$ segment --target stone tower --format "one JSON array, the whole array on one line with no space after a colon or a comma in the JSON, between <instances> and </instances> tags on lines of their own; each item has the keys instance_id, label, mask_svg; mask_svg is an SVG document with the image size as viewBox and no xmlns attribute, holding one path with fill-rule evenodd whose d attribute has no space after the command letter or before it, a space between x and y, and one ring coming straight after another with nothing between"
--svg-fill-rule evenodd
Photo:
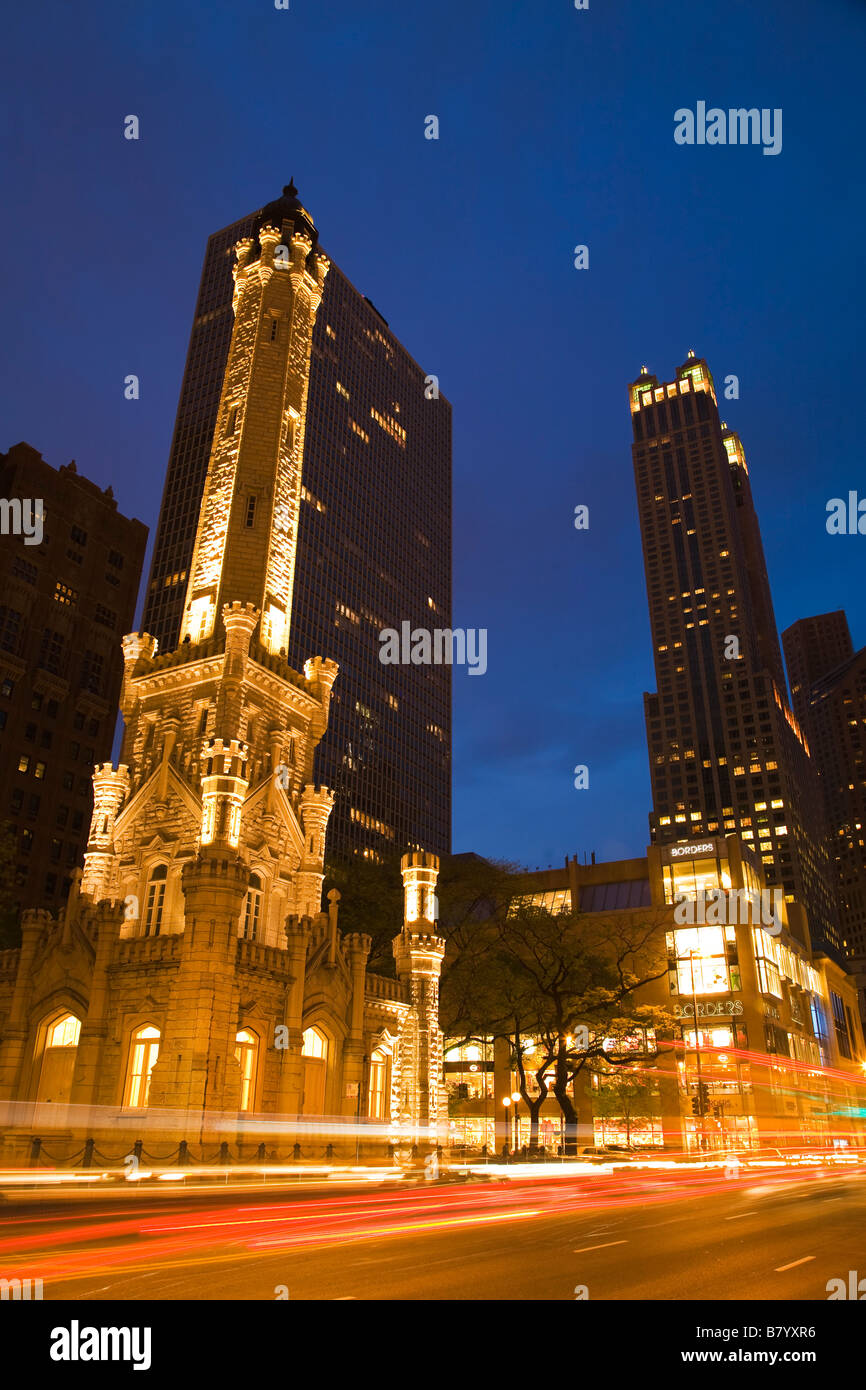
<instances>
[{"instance_id":1,"label":"stone tower","mask_svg":"<svg viewBox=\"0 0 866 1390\"><path fill-rule=\"evenodd\" d=\"M395 948L398 979L369 972L370 935L340 933L336 890L322 912L325 842L334 795L313 781L313 755L326 730L337 663L313 655L300 673L287 665L311 338L328 263L317 251L316 230L291 187L261 214L255 237L238 244L232 339L185 601L183 635L177 650L162 654L146 632L124 636L121 708L125 724L120 763L95 767L93 816L80 886L59 915L25 914L22 947L0 959L0 1100L22 1101L5 1144L17 1163L49 1131L54 1152L80 1150L83 1135L105 1163L137 1142L145 1159L190 1143L200 1160L229 1147L246 1158L265 1140L285 1159L299 1146L341 1144L351 1156L360 1152L361 1136L380 1150L409 1128L425 1141L443 1115L442 1046L436 1012L443 943L434 933L437 858L417 853L403 859L407 914Z\"/></svg>"},{"instance_id":2,"label":"stone tower","mask_svg":"<svg viewBox=\"0 0 866 1390\"><path fill-rule=\"evenodd\" d=\"M281 245L281 231L264 218L256 242L248 238L236 246L234 327L188 586L182 640L177 650L161 656L147 634L130 634L123 641L125 671L121 699L125 728L120 766L100 766L94 778L94 812L81 889L91 899L124 901L123 937L182 935L159 1054L150 1078L150 1104L196 1110L237 1111L242 1081L234 1047L244 990L238 972L238 937L286 951L285 918L311 922L320 915L326 826L333 803L331 792L312 783L313 753L325 730L337 664L314 656L299 675L286 664L301 482L301 463L312 330L329 263L316 251L316 228L292 195L292 234Z\"/></svg>"}]
</instances>

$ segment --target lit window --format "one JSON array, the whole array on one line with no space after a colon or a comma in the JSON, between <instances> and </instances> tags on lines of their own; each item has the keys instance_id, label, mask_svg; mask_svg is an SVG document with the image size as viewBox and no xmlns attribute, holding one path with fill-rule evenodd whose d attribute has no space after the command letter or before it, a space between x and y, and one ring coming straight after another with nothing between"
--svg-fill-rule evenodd
<instances>
[{"instance_id":1,"label":"lit window","mask_svg":"<svg viewBox=\"0 0 866 1390\"><path fill-rule=\"evenodd\" d=\"M724 930L716 927L702 926L674 931L676 967L676 992L681 995L703 995L724 993L732 987L727 961ZM733 987L739 988L738 980Z\"/></svg>"},{"instance_id":2,"label":"lit window","mask_svg":"<svg viewBox=\"0 0 866 1390\"><path fill-rule=\"evenodd\" d=\"M145 911L144 930L145 935L159 935L162 920L166 886L167 872L167 866L163 864L156 867L152 872L147 890Z\"/></svg>"},{"instance_id":3,"label":"lit window","mask_svg":"<svg viewBox=\"0 0 866 1390\"><path fill-rule=\"evenodd\" d=\"M257 874L251 874L245 901L242 931L242 938L250 940L257 939L260 922L263 893L263 886L261 877Z\"/></svg>"},{"instance_id":4,"label":"lit window","mask_svg":"<svg viewBox=\"0 0 866 1390\"><path fill-rule=\"evenodd\" d=\"M77 605L78 599L78 592L69 586L57 580L55 587L54 596L54 600L62 604L73 606Z\"/></svg>"},{"instance_id":5,"label":"lit window","mask_svg":"<svg viewBox=\"0 0 866 1390\"><path fill-rule=\"evenodd\" d=\"M387 1069L387 1058L385 1053L377 1050L371 1055L370 1066L368 1100L368 1114L372 1119L385 1119L385 1092Z\"/></svg>"},{"instance_id":6,"label":"lit window","mask_svg":"<svg viewBox=\"0 0 866 1390\"><path fill-rule=\"evenodd\" d=\"M75 1016L68 1014L54 1023L48 1030L46 1047L76 1047L79 1042L81 1023Z\"/></svg>"},{"instance_id":7,"label":"lit window","mask_svg":"<svg viewBox=\"0 0 866 1390\"><path fill-rule=\"evenodd\" d=\"M127 1095L125 1103L128 1107L146 1107L148 1102L151 1074L159 1052L160 1032L156 1027L146 1026L141 1028L134 1034L127 1083Z\"/></svg>"},{"instance_id":8,"label":"lit window","mask_svg":"<svg viewBox=\"0 0 866 1390\"><path fill-rule=\"evenodd\" d=\"M241 1073L241 1093L239 1110L244 1111L253 1110L254 1086L258 1046L258 1038L248 1030L240 1030L236 1036L235 1056L239 1064Z\"/></svg>"},{"instance_id":9,"label":"lit window","mask_svg":"<svg viewBox=\"0 0 866 1390\"><path fill-rule=\"evenodd\" d=\"M318 1028L312 1027L304 1031L302 1039L302 1056L321 1060L325 1060L327 1056L327 1038Z\"/></svg>"}]
</instances>

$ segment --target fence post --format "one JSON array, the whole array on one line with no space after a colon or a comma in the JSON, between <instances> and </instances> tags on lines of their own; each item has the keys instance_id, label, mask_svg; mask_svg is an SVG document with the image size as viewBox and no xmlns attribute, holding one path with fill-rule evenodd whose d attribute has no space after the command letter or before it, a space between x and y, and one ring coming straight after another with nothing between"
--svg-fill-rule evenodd
<instances>
[{"instance_id":1,"label":"fence post","mask_svg":"<svg viewBox=\"0 0 866 1390\"><path fill-rule=\"evenodd\" d=\"M33 1168L39 1165L38 1163L42 1142L41 1138L34 1137L31 1142L30 1156L29 1161L29 1167Z\"/></svg>"},{"instance_id":2,"label":"fence post","mask_svg":"<svg viewBox=\"0 0 866 1390\"><path fill-rule=\"evenodd\" d=\"M178 1166L187 1166L189 1162L188 1143L186 1140L181 1140L179 1144L177 1163Z\"/></svg>"},{"instance_id":3,"label":"fence post","mask_svg":"<svg viewBox=\"0 0 866 1390\"><path fill-rule=\"evenodd\" d=\"M228 1141L224 1141L220 1144L219 1157L219 1161L220 1165L227 1166L229 1161L228 1152Z\"/></svg>"},{"instance_id":4,"label":"fence post","mask_svg":"<svg viewBox=\"0 0 866 1390\"><path fill-rule=\"evenodd\" d=\"M143 1143L142 1138L135 1141L133 1148L133 1153L136 1159L140 1161L142 1155Z\"/></svg>"},{"instance_id":5,"label":"fence post","mask_svg":"<svg viewBox=\"0 0 866 1390\"><path fill-rule=\"evenodd\" d=\"M82 1168L89 1169L92 1165L92 1160L95 1143L94 1139L91 1137L85 1140L84 1151L82 1161Z\"/></svg>"}]
</instances>

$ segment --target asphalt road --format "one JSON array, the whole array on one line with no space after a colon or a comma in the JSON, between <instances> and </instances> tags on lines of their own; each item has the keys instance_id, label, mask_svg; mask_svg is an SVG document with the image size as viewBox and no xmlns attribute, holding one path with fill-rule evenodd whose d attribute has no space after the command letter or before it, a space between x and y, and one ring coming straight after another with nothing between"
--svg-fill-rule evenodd
<instances>
[{"instance_id":1,"label":"asphalt road","mask_svg":"<svg viewBox=\"0 0 866 1390\"><path fill-rule=\"evenodd\" d=\"M7 1202L0 1211L0 1276L43 1276L45 1300L272 1300L281 1295L292 1300L575 1300L575 1286L585 1286L589 1300L827 1300L827 1280L866 1274L866 1174L800 1175L784 1172L724 1182L717 1176L623 1174L576 1181L537 1181L308 1193L265 1190L242 1194L196 1193L175 1201L138 1191L130 1202L103 1196L95 1203L35 1207Z\"/></svg>"}]
</instances>

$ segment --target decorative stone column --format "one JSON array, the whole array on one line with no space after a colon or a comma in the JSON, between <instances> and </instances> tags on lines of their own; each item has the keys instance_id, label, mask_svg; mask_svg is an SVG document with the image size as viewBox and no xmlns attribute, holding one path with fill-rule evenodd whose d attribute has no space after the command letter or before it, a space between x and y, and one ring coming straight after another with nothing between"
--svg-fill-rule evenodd
<instances>
[{"instance_id":1,"label":"decorative stone column","mask_svg":"<svg viewBox=\"0 0 866 1390\"><path fill-rule=\"evenodd\" d=\"M304 1006L306 957L312 933L312 922L309 916L288 915L284 926L289 960L290 982L287 989L284 1022L286 1047L282 1048L279 1101L279 1112L285 1117L295 1118L300 1114L303 1079L302 1040L302 1023Z\"/></svg>"},{"instance_id":2,"label":"decorative stone column","mask_svg":"<svg viewBox=\"0 0 866 1390\"><path fill-rule=\"evenodd\" d=\"M439 869L439 858L431 852L416 851L404 855L400 861L404 887L404 925L401 934L392 942L398 978L408 982L413 1009L406 1021L401 1043L404 1088L408 1087L410 1114L415 1124L428 1130L422 1141L432 1145L436 1142L435 1130L446 1117L447 1103L444 1082L443 1039L438 1020L438 984L446 943L435 931L433 915L436 911L435 890Z\"/></svg>"},{"instance_id":3,"label":"decorative stone column","mask_svg":"<svg viewBox=\"0 0 866 1390\"><path fill-rule=\"evenodd\" d=\"M123 920L123 904L104 901L88 910L96 928L96 947L87 1013L81 1028L70 1100L72 1105L92 1105L98 1103L98 1091L109 1020L109 968L113 960Z\"/></svg>"},{"instance_id":4,"label":"decorative stone column","mask_svg":"<svg viewBox=\"0 0 866 1390\"><path fill-rule=\"evenodd\" d=\"M29 1011L33 986L33 962L40 939L54 926L54 919L48 911L43 909L30 909L22 913L22 939L15 988L0 1047L0 1099L13 1100L20 1098L19 1089L22 1078L22 1064L27 1046L29 1031Z\"/></svg>"},{"instance_id":5,"label":"decorative stone column","mask_svg":"<svg viewBox=\"0 0 866 1390\"><path fill-rule=\"evenodd\" d=\"M353 1117L364 1113L363 1108L365 1081L364 1015L366 967L373 939L367 934L351 933L343 939L343 950L348 962L352 980L352 991L349 1033L343 1044L343 1091L342 1114ZM359 1089L358 1096L347 1095L349 1087L357 1082Z\"/></svg>"}]
</instances>

